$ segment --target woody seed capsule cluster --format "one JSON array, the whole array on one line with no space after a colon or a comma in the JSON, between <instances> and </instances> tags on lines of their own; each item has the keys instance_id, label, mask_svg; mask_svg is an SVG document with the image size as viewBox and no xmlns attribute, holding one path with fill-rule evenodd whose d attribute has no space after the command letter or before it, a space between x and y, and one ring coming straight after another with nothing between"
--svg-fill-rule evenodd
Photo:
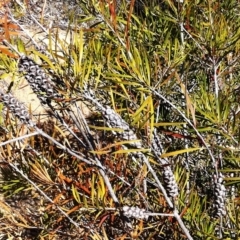
<instances>
[{"instance_id":1,"label":"woody seed capsule cluster","mask_svg":"<svg viewBox=\"0 0 240 240\"><path fill-rule=\"evenodd\" d=\"M109 106L104 106L95 99L87 89L83 94L83 97L86 99L91 101L101 113L103 117L106 121L110 127L114 128L118 128L123 130L122 132L118 131L116 134L123 140L125 140L129 141L133 140L133 141L138 139L136 135L127 122L117 113ZM137 142L138 141L129 143L127 143L131 146L137 148L141 148L142 146L141 142Z\"/></svg>"},{"instance_id":2,"label":"woody seed capsule cluster","mask_svg":"<svg viewBox=\"0 0 240 240\"><path fill-rule=\"evenodd\" d=\"M147 216L146 211L145 209L141 209L137 207L132 206L132 207L127 206L123 206L122 211L123 209L123 215L129 218L132 217L132 218L141 219L145 219L147 220L148 218L148 214Z\"/></svg>"},{"instance_id":3,"label":"woody seed capsule cluster","mask_svg":"<svg viewBox=\"0 0 240 240\"><path fill-rule=\"evenodd\" d=\"M153 133L153 137L151 145L152 150L155 150L153 151L157 154L156 155L160 156L162 153L162 148L160 139L157 133L156 127L155 129L154 127Z\"/></svg>"},{"instance_id":4,"label":"woody seed capsule cluster","mask_svg":"<svg viewBox=\"0 0 240 240\"><path fill-rule=\"evenodd\" d=\"M223 176L220 172L218 176L214 175L214 182L213 186L214 192L214 202L213 207L214 213L214 217L220 217L225 215L226 214L225 205L226 193L226 189L224 185L223 184Z\"/></svg>"},{"instance_id":5,"label":"woody seed capsule cluster","mask_svg":"<svg viewBox=\"0 0 240 240\"><path fill-rule=\"evenodd\" d=\"M164 167L163 172L163 179L166 190L169 197L177 197L178 195L178 187L174 176L172 170L169 166L165 166L167 167Z\"/></svg>"},{"instance_id":6,"label":"woody seed capsule cluster","mask_svg":"<svg viewBox=\"0 0 240 240\"><path fill-rule=\"evenodd\" d=\"M167 166L163 168L163 179L166 190L169 197L174 197L178 196L178 187L176 182L175 177L173 173L171 168L168 166ZM162 148L160 138L158 137L156 129L154 129L153 133L152 146L151 144L152 149L156 155L160 156L162 153ZM168 164L167 160L158 158L161 164Z\"/></svg>"},{"instance_id":7,"label":"woody seed capsule cluster","mask_svg":"<svg viewBox=\"0 0 240 240\"><path fill-rule=\"evenodd\" d=\"M12 94L8 93L9 94L3 93L1 90L0 92L0 99L4 104L4 105L8 107L13 114L20 119L21 122L28 124L32 126L34 126L33 122L30 119L29 113L28 112L23 104L18 101L18 100L14 98Z\"/></svg>"},{"instance_id":8,"label":"woody seed capsule cluster","mask_svg":"<svg viewBox=\"0 0 240 240\"><path fill-rule=\"evenodd\" d=\"M18 68L19 68L19 72L22 72L30 85L32 89L37 95L41 102L41 103L46 104L50 104L52 99L57 98L62 98L62 95L57 92L54 88L54 86L49 77L45 72L38 64L28 57L26 56L22 56L19 61Z\"/></svg>"},{"instance_id":9,"label":"woody seed capsule cluster","mask_svg":"<svg viewBox=\"0 0 240 240\"><path fill-rule=\"evenodd\" d=\"M121 139L130 141L131 140L137 140L137 137L135 133L131 130L129 125L126 121L121 118L121 116L116 113L113 109L108 106L107 105L103 112L103 117L108 121L109 125L115 128L119 128L125 131L121 132L118 132L119 137L121 137ZM139 142L132 142L134 143L130 143L130 145L137 148L141 148L141 143Z\"/></svg>"}]
</instances>

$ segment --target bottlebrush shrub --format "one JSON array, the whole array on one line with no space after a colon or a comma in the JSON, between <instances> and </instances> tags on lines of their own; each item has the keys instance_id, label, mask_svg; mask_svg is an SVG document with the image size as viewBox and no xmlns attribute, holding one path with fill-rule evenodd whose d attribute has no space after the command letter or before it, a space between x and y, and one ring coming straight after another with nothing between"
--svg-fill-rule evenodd
<instances>
[{"instance_id":1,"label":"bottlebrush shrub","mask_svg":"<svg viewBox=\"0 0 240 240\"><path fill-rule=\"evenodd\" d=\"M214 187L215 197L211 196L210 203L215 205L217 215L221 214L223 190L221 181L207 181L220 155L224 172L234 171L235 176L229 183L234 185L230 198L235 200L240 189L235 177L239 177L239 152L237 148L239 144L239 126L238 109L239 103L236 92L239 87L239 53L240 33L237 27L239 23L239 4L227 4L223 0L216 5L215 1L193 1L192 5L174 1L164 1L165 8L157 6L147 7L157 0L146 3L144 20L131 12L129 4L133 7L134 3L121 5L117 14L109 11L110 1L78 1L83 10L81 18L76 20L76 27L69 24L69 31L74 30L71 45L64 44L59 35L53 36L57 42L49 41L48 46L53 59L60 65L56 69L51 60L39 66L47 75L50 68L61 72L60 77L67 84L61 92L65 97L69 92L76 102L83 100L94 114L90 117L95 118L93 124L76 112L76 125L72 118L66 122L71 130L81 139L85 139L86 147L79 143L70 131L57 121L50 125L46 123L37 126L56 140L72 149L85 160L98 161L103 167L83 163L74 155L69 154L58 145L50 144L45 137L39 136L31 140L30 145L41 153L49 162L50 167L43 165L39 159L30 162L28 156L21 156L17 162L21 168L23 160L27 160L30 167L37 160L40 164L30 168L37 185L39 177L42 188L49 197L71 217L84 226L85 238L132 238L115 213L107 211L107 207L114 209L127 205L140 206L157 213L168 213L172 211L170 199L165 196L175 197L179 191L175 214L178 225L173 218L152 217L147 221L137 221L136 231L143 230L138 239L200 239L213 238L224 239L230 236L216 236L215 227L219 219L213 222L209 215L208 192ZM39 224L34 220L30 224L43 229L42 237L51 232L59 235L45 237L77 239L81 236L63 236L60 232L72 233L75 228L61 217L52 203L44 209L44 217L38 216ZM19 60L22 65L26 61L24 75L32 74L30 79L46 103L51 102L59 85L51 85L52 90L41 89L42 77L36 81L38 70L30 71L27 60L23 58ZM238 234L236 224L239 213L237 201L233 201L225 207L230 211L221 221L221 232L236 231L236 239ZM91 95L96 101L101 101L103 108L84 96L84 86L88 86L95 94ZM3 59L1 71L6 71L5 64L11 68L10 73L15 73L15 63ZM110 180L110 185L105 184L99 172L103 168ZM93 212L79 212L80 207L101 209ZM119 201L117 206L115 199L108 193L111 185ZM155 126L158 131L159 141L151 135ZM82 22L92 24L90 29L81 28ZM135 150L141 153L142 158L135 161ZM41 12L43 22L48 11L46 7ZM28 49L24 49L19 45L18 50L27 54ZM209 79L209 68L214 70L213 77ZM164 188L158 178L158 172L164 181ZM161 159L163 152L167 153L168 159ZM178 185L178 190L173 177L173 168ZM193 237L187 237L186 227ZM216 86L214 91L210 86L212 82ZM206 18L210 10L212 18ZM56 78L47 76L50 82ZM216 88L223 81L223 87ZM127 145L136 149L126 149ZM85 132L81 131L83 123ZM223 142L218 143L219 136ZM89 223L93 224L88 230ZM61 46L60 53L57 46Z\"/></svg>"}]
</instances>

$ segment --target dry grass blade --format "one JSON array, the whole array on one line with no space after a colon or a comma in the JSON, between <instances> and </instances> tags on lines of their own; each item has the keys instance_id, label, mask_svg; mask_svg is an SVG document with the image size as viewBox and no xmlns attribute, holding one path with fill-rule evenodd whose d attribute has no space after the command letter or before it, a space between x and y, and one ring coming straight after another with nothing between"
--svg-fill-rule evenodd
<instances>
[{"instance_id":1,"label":"dry grass blade","mask_svg":"<svg viewBox=\"0 0 240 240\"><path fill-rule=\"evenodd\" d=\"M30 173L35 180L43 184L50 185L55 184L54 182L49 175L47 169L39 163L37 162L33 163L35 164L30 164L31 170L30 168Z\"/></svg>"}]
</instances>

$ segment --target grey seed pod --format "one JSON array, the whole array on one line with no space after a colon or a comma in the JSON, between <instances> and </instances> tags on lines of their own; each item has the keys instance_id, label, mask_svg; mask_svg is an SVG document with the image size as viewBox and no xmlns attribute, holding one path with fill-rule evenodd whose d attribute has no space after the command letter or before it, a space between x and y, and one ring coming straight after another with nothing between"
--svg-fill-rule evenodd
<instances>
[{"instance_id":1,"label":"grey seed pod","mask_svg":"<svg viewBox=\"0 0 240 240\"><path fill-rule=\"evenodd\" d=\"M0 99L4 104L7 108L8 107L13 114L20 119L20 121L31 126L32 126L36 125L30 120L30 116L24 105L22 103L18 102L18 100L14 98L12 94L8 93L9 94L5 93L4 94L1 90L0 93Z\"/></svg>"},{"instance_id":2,"label":"grey seed pod","mask_svg":"<svg viewBox=\"0 0 240 240\"><path fill-rule=\"evenodd\" d=\"M166 189L167 193L169 197L177 197L178 195L178 187L173 173L170 167L169 166L165 166L167 167L164 167L163 172L163 177L164 185Z\"/></svg>"},{"instance_id":3,"label":"grey seed pod","mask_svg":"<svg viewBox=\"0 0 240 240\"><path fill-rule=\"evenodd\" d=\"M84 98L92 102L95 106L101 113L103 117L106 121L108 125L109 126L113 128L118 128L123 130L122 132L116 131L118 132L112 132L116 135L120 138L120 139L130 141L128 140L133 140L133 141L138 139L136 135L127 122L117 113L109 106L104 106L98 101L94 98L94 95L90 89L86 89L83 93ZM137 141L136 142L128 143L131 147L138 148L138 149L143 147L142 146L141 142Z\"/></svg>"},{"instance_id":4,"label":"grey seed pod","mask_svg":"<svg viewBox=\"0 0 240 240\"><path fill-rule=\"evenodd\" d=\"M213 175L213 180L214 178L213 185L213 206L213 211L212 216L215 217L220 217L225 215L226 213L225 205L226 197L226 189L224 185L223 184L223 177L222 173L219 173L219 175Z\"/></svg>"},{"instance_id":5,"label":"grey seed pod","mask_svg":"<svg viewBox=\"0 0 240 240\"><path fill-rule=\"evenodd\" d=\"M36 76L35 80L38 81L42 81L42 79L43 81L42 76ZM28 79L29 77L28 75L24 78ZM28 78L26 78L27 76Z\"/></svg>"},{"instance_id":6,"label":"grey seed pod","mask_svg":"<svg viewBox=\"0 0 240 240\"><path fill-rule=\"evenodd\" d=\"M38 97L43 104L47 104L51 103L51 100L55 98L61 98L62 100L63 96L59 94L55 88L55 86L49 77L41 67L31 59L30 58L26 56L22 56L19 61L18 67L19 71L19 72L23 72L24 75L26 80L27 80L31 87L34 92Z\"/></svg>"},{"instance_id":7,"label":"grey seed pod","mask_svg":"<svg viewBox=\"0 0 240 240\"><path fill-rule=\"evenodd\" d=\"M123 206L123 209L121 209L125 212L127 212L128 211L130 207L128 206Z\"/></svg>"},{"instance_id":8,"label":"grey seed pod","mask_svg":"<svg viewBox=\"0 0 240 240\"><path fill-rule=\"evenodd\" d=\"M37 72L38 68L39 67L33 65L29 67L29 71L35 73Z\"/></svg>"},{"instance_id":9,"label":"grey seed pod","mask_svg":"<svg viewBox=\"0 0 240 240\"><path fill-rule=\"evenodd\" d=\"M141 209L137 207L132 206L132 207L127 206L123 206L122 211L123 211L123 215L126 217L140 219L148 219L148 215L146 213L145 209Z\"/></svg>"},{"instance_id":10,"label":"grey seed pod","mask_svg":"<svg viewBox=\"0 0 240 240\"><path fill-rule=\"evenodd\" d=\"M137 140L137 137L133 130L130 129L130 127L127 122L120 117L122 116L119 115L112 109L108 106L107 106L104 111L103 113L103 117L106 119L110 126L114 127L115 128L119 128L125 130L122 132L117 132L117 134L121 139L126 140ZM140 142L136 142L128 144L130 145L137 148L141 148L142 147Z\"/></svg>"},{"instance_id":11,"label":"grey seed pod","mask_svg":"<svg viewBox=\"0 0 240 240\"><path fill-rule=\"evenodd\" d=\"M224 195L226 191L226 189L224 185L220 185L220 188L223 193Z\"/></svg>"},{"instance_id":12,"label":"grey seed pod","mask_svg":"<svg viewBox=\"0 0 240 240\"><path fill-rule=\"evenodd\" d=\"M37 67L37 72L36 70L37 75L39 75L43 77L44 79L46 76L45 72L41 69L42 68Z\"/></svg>"},{"instance_id":13,"label":"grey seed pod","mask_svg":"<svg viewBox=\"0 0 240 240\"><path fill-rule=\"evenodd\" d=\"M158 129L154 128L153 133L153 137L152 141L151 146L155 153L156 154L160 156L162 154L162 150L161 141L158 135L157 130Z\"/></svg>"}]
</instances>

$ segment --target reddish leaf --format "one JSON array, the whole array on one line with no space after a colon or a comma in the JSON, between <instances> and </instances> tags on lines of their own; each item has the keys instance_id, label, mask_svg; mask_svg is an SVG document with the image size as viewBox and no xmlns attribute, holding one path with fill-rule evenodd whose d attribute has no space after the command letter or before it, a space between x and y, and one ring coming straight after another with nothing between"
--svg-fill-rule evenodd
<instances>
[{"instance_id":1,"label":"reddish leaf","mask_svg":"<svg viewBox=\"0 0 240 240\"><path fill-rule=\"evenodd\" d=\"M0 52L1 52L9 56L10 57L14 58L18 58L18 56L13 54L13 53L8 50L9 49L4 46L0 46Z\"/></svg>"}]
</instances>

